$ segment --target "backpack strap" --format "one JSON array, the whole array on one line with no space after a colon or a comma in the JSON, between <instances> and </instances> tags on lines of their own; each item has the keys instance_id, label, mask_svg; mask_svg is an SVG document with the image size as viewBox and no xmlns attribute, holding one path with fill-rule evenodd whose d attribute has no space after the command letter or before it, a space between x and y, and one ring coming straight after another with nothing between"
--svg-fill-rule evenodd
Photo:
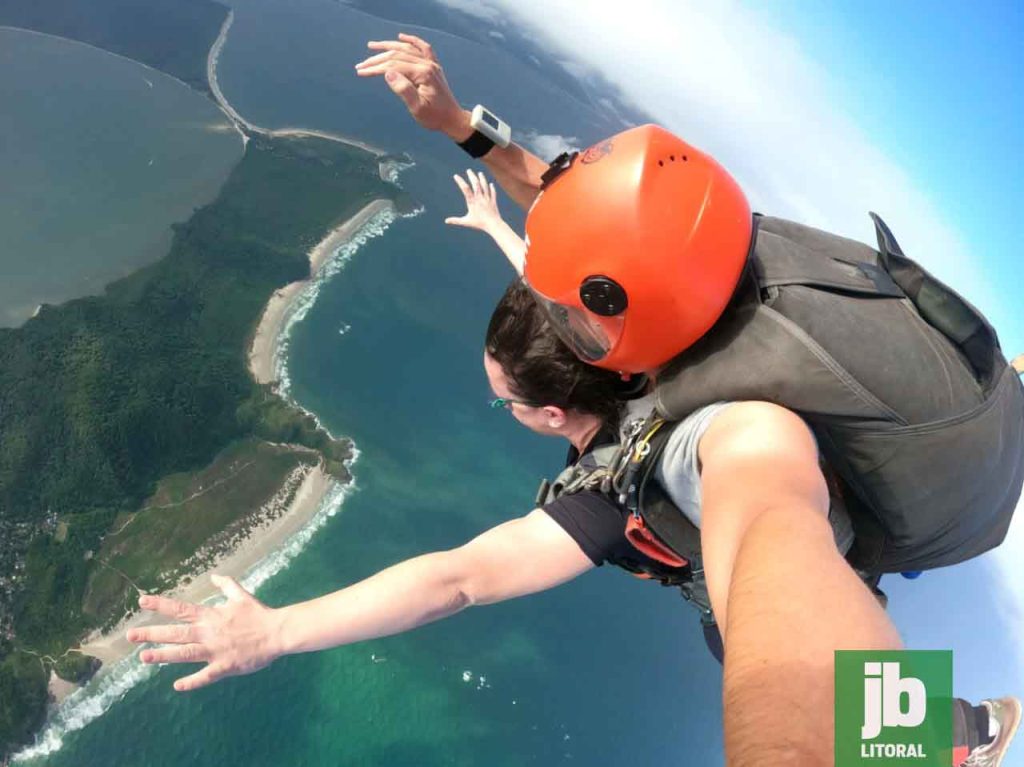
<instances>
[{"instance_id":1,"label":"backpack strap","mask_svg":"<svg viewBox=\"0 0 1024 767\"><path fill-rule=\"evenodd\" d=\"M654 476L668 442L679 422L663 426L647 441L650 446L638 478L638 510L650 530L673 551L688 561L694 571L703 572L700 538L700 531L674 503Z\"/></svg>"}]
</instances>

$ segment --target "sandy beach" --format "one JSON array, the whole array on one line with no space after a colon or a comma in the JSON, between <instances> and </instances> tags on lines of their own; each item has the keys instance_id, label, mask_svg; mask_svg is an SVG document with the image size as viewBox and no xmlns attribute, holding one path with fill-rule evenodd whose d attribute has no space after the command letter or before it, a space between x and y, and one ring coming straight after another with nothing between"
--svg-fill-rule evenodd
<instances>
[{"instance_id":1,"label":"sandy beach","mask_svg":"<svg viewBox=\"0 0 1024 767\"><path fill-rule=\"evenodd\" d=\"M269 302L255 332L249 355L249 366L255 380L262 384L272 383L276 380L275 357L280 335L294 307L295 300L309 281L305 280L292 283L276 291ZM309 252L311 280L318 273L336 249L343 244L371 218L381 212L392 208L394 204L390 200L379 199L370 202L341 225L332 231Z\"/></svg>"},{"instance_id":2,"label":"sandy beach","mask_svg":"<svg viewBox=\"0 0 1024 767\"><path fill-rule=\"evenodd\" d=\"M200 603L220 595L220 591L211 583L210 574L219 574L242 580L248 572L276 551L312 520L326 496L337 485L337 480L326 473L322 464L307 469L288 507L282 512L273 514L239 545L219 558L208 568L165 594L187 602ZM254 334L249 353L249 368L258 383L273 383L275 376L275 357L281 334L294 307L295 299L330 259L331 255L374 216L395 206L390 200L378 199L372 201L331 232L309 252L310 279L293 283L275 292L268 304ZM380 157L384 151L363 142L323 131L289 128L273 131L254 126L239 115L221 93L216 76L217 62L233 20L233 10L224 22L217 40L209 52L207 63L208 80L215 100L247 141L246 130L273 136L313 136L353 145ZM117 663L133 654L138 647L126 639L126 630L138 626L167 623L169 619L150 613L137 613L122 621L112 630L104 634L94 631L76 650L100 659L104 663L98 674L106 673ZM62 680L51 672L48 692L58 704L80 687Z\"/></svg>"},{"instance_id":3,"label":"sandy beach","mask_svg":"<svg viewBox=\"0 0 1024 767\"><path fill-rule=\"evenodd\" d=\"M191 581L167 592L167 596L195 603L200 603L222 593L211 583L210 574L226 575L241 580L253 568L282 546L289 539L309 523L316 513L324 497L338 482L323 470L322 466L315 466L307 470L292 502L284 513L261 526L238 547L218 560L207 570L193 577ZM103 673L119 661L130 655L139 647L126 639L127 630L134 627L171 622L162 616L149 612L134 614L106 634L95 633L86 639L77 650L100 659L104 664L99 673ZM78 687L54 676L50 680L50 692L58 703Z\"/></svg>"},{"instance_id":4,"label":"sandy beach","mask_svg":"<svg viewBox=\"0 0 1024 767\"><path fill-rule=\"evenodd\" d=\"M199 603L220 594L210 579L210 574L215 573L230 576L240 580L253 568L279 548L312 519L326 495L337 483L319 465L307 471L292 501L283 513L257 529L236 549L220 558L213 566L166 594L185 601ZM292 283L274 293L258 325L249 354L250 371L259 383L273 383L275 374L274 359L282 330L294 307L294 302L309 280ZM126 631L133 627L168 622L164 617L150 613L136 613L105 634L94 633L76 649L103 661L102 673L137 650L137 646L125 638ZM374 216L394 206L390 200L378 199L369 203L331 232L308 253L310 263L310 281L322 269L333 253ZM57 704L79 687L51 675L49 688Z\"/></svg>"},{"instance_id":5,"label":"sandy beach","mask_svg":"<svg viewBox=\"0 0 1024 767\"><path fill-rule=\"evenodd\" d=\"M260 134L272 137L317 137L354 146L380 157L386 154L385 150L360 140L325 131L301 128L288 127L277 129L267 129L249 122L236 111L223 95L217 77L217 69L220 54L227 40L234 18L234 13L232 9L223 23L218 37L210 49L207 59L207 77L211 92L215 101L241 134L244 145L248 140L246 132Z\"/></svg>"}]
</instances>

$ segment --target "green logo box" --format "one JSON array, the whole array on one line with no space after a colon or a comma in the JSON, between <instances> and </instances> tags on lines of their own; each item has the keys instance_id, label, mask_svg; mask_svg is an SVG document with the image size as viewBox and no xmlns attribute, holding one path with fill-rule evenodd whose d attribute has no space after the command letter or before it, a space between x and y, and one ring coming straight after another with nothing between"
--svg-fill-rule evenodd
<instances>
[{"instance_id":1,"label":"green logo box","mask_svg":"<svg viewBox=\"0 0 1024 767\"><path fill-rule=\"evenodd\" d=\"M940 651L835 651L835 767L897 766L948 767L952 762L952 650Z\"/></svg>"}]
</instances>

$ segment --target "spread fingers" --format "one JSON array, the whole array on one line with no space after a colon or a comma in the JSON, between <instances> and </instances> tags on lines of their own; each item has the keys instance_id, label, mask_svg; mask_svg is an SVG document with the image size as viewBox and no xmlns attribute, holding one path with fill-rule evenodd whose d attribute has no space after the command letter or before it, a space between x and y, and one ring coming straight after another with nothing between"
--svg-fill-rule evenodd
<instances>
[{"instance_id":1,"label":"spread fingers","mask_svg":"<svg viewBox=\"0 0 1024 767\"><path fill-rule=\"evenodd\" d=\"M187 624L180 624L176 625L168 625L148 626L130 629L127 633L127 639L132 642L137 643L149 642L154 643L162 643L185 644L196 641L198 632L195 626Z\"/></svg>"},{"instance_id":2,"label":"spread fingers","mask_svg":"<svg viewBox=\"0 0 1024 767\"><path fill-rule=\"evenodd\" d=\"M210 653L206 646L199 644L186 644L145 650L139 655L142 662L147 664L164 663L189 663L202 662L209 659Z\"/></svg>"},{"instance_id":3,"label":"spread fingers","mask_svg":"<svg viewBox=\"0 0 1024 767\"><path fill-rule=\"evenodd\" d=\"M385 51L385 52L369 57L355 65L358 70L367 67L376 65L390 61L400 61L417 65L428 66L422 57L416 55L398 51Z\"/></svg>"},{"instance_id":4,"label":"spread fingers","mask_svg":"<svg viewBox=\"0 0 1024 767\"><path fill-rule=\"evenodd\" d=\"M418 36L405 33L398 33L399 40L406 42L412 45L424 56L428 58L432 61L438 61L431 45Z\"/></svg>"},{"instance_id":5,"label":"spread fingers","mask_svg":"<svg viewBox=\"0 0 1024 767\"><path fill-rule=\"evenodd\" d=\"M215 682L227 675L225 671L219 666L215 664L208 664L202 669L194 674L177 680L174 684L174 689L180 692L191 691L206 686Z\"/></svg>"},{"instance_id":6,"label":"spread fingers","mask_svg":"<svg viewBox=\"0 0 1024 767\"><path fill-rule=\"evenodd\" d=\"M139 598L139 606L143 609L161 614L179 621L192 622L199 618L203 609L201 606L186 602L157 595L144 595Z\"/></svg>"}]
</instances>

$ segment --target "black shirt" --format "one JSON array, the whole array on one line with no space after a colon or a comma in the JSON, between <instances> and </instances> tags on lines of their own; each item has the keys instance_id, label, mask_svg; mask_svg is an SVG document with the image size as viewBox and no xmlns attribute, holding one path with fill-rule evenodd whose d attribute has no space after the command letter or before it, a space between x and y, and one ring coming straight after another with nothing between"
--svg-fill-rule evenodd
<instances>
[{"instance_id":1,"label":"black shirt","mask_svg":"<svg viewBox=\"0 0 1024 767\"><path fill-rule=\"evenodd\" d=\"M645 556L632 546L625 537L625 512L608 497L596 491L585 490L574 494L562 496L541 508L567 532L597 567L609 561L631 561L658 569L664 569L663 565ZM605 427L594 436L582 454L587 454L601 446L618 442L616 430ZM565 466L575 464L581 456L574 447L570 447Z\"/></svg>"}]
</instances>

